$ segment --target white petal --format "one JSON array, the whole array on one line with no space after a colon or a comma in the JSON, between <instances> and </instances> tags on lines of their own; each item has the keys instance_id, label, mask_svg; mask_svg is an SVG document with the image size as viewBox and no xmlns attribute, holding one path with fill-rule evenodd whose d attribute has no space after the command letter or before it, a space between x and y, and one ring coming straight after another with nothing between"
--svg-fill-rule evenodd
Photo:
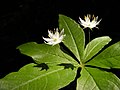
<instances>
[{"instance_id":1,"label":"white petal","mask_svg":"<svg viewBox=\"0 0 120 90\"><path fill-rule=\"evenodd\" d=\"M88 23L83 20L80 18L79 17L80 21L80 24L85 27L88 27Z\"/></svg>"},{"instance_id":2,"label":"white petal","mask_svg":"<svg viewBox=\"0 0 120 90\"><path fill-rule=\"evenodd\" d=\"M59 40L61 43L64 37L64 35L63 35L59 37Z\"/></svg>"},{"instance_id":3,"label":"white petal","mask_svg":"<svg viewBox=\"0 0 120 90\"><path fill-rule=\"evenodd\" d=\"M59 36L62 36L64 33L64 29L61 30L63 31L61 31Z\"/></svg>"},{"instance_id":4,"label":"white petal","mask_svg":"<svg viewBox=\"0 0 120 90\"><path fill-rule=\"evenodd\" d=\"M54 45L54 42L49 42L46 44L53 45Z\"/></svg>"},{"instance_id":5,"label":"white petal","mask_svg":"<svg viewBox=\"0 0 120 90\"><path fill-rule=\"evenodd\" d=\"M86 22L79 17L81 25L83 23L84 23Z\"/></svg>"},{"instance_id":6,"label":"white petal","mask_svg":"<svg viewBox=\"0 0 120 90\"><path fill-rule=\"evenodd\" d=\"M96 24L92 24L88 27L91 28L97 27L96 26Z\"/></svg>"},{"instance_id":7,"label":"white petal","mask_svg":"<svg viewBox=\"0 0 120 90\"><path fill-rule=\"evenodd\" d=\"M91 20L87 17L86 16L85 20L88 24L90 21Z\"/></svg>"},{"instance_id":8,"label":"white petal","mask_svg":"<svg viewBox=\"0 0 120 90\"><path fill-rule=\"evenodd\" d=\"M98 25L102 19L100 19L96 24Z\"/></svg>"},{"instance_id":9,"label":"white petal","mask_svg":"<svg viewBox=\"0 0 120 90\"><path fill-rule=\"evenodd\" d=\"M48 31L48 36L51 38L53 38L53 32L49 30Z\"/></svg>"},{"instance_id":10,"label":"white petal","mask_svg":"<svg viewBox=\"0 0 120 90\"><path fill-rule=\"evenodd\" d=\"M42 37L45 41L45 43L51 45L55 45L61 42L62 42L63 39L65 35L63 35L64 33L64 28L59 34L58 29L57 27L55 33L51 32L53 31L48 30L48 34L49 38L46 38Z\"/></svg>"},{"instance_id":11,"label":"white petal","mask_svg":"<svg viewBox=\"0 0 120 90\"><path fill-rule=\"evenodd\" d=\"M83 27L84 25L84 28L88 28L86 27L91 28L97 27L95 26L99 24L101 20L100 19L97 23L98 17L99 16L95 17L94 16L93 14L92 18L90 14L87 14L87 16L85 16L84 20L85 18L85 21L83 20L79 17L80 21L80 23ZM92 19L92 20L91 21L91 19Z\"/></svg>"},{"instance_id":12,"label":"white petal","mask_svg":"<svg viewBox=\"0 0 120 90\"><path fill-rule=\"evenodd\" d=\"M43 37L44 40L48 42L50 42L54 40L50 38L45 38Z\"/></svg>"},{"instance_id":13,"label":"white petal","mask_svg":"<svg viewBox=\"0 0 120 90\"><path fill-rule=\"evenodd\" d=\"M59 38L59 35L58 28L57 28L54 35L54 38Z\"/></svg>"}]
</instances>

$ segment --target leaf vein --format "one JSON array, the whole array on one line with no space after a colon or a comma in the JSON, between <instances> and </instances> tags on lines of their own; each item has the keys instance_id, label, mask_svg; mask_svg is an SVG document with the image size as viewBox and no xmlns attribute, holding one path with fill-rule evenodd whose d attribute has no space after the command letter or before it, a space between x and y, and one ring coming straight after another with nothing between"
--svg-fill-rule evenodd
<instances>
[{"instance_id":1,"label":"leaf vein","mask_svg":"<svg viewBox=\"0 0 120 90\"><path fill-rule=\"evenodd\" d=\"M99 87L99 86L90 72L86 69L86 70L92 78L94 81L96 85L97 87L98 85L98 89L101 90Z\"/></svg>"},{"instance_id":2,"label":"leaf vein","mask_svg":"<svg viewBox=\"0 0 120 90\"><path fill-rule=\"evenodd\" d=\"M85 58L86 59L91 52L92 52L95 47L99 45L103 40L101 40L101 42L97 43L87 54Z\"/></svg>"},{"instance_id":3,"label":"leaf vein","mask_svg":"<svg viewBox=\"0 0 120 90\"><path fill-rule=\"evenodd\" d=\"M76 46L76 41L74 36L69 27L67 26L69 26L64 19L63 20L65 24L68 29L68 30L71 35L71 37L74 42L73 42L76 48L75 47L78 57L78 59L80 59L79 50L77 44Z\"/></svg>"},{"instance_id":4,"label":"leaf vein","mask_svg":"<svg viewBox=\"0 0 120 90\"><path fill-rule=\"evenodd\" d=\"M41 78L50 74L55 73L64 69L62 68L55 70L44 74L37 77L29 80L17 86L10 90L14 90L29 83L36 80Z\"/></svg>"}]
</instances>

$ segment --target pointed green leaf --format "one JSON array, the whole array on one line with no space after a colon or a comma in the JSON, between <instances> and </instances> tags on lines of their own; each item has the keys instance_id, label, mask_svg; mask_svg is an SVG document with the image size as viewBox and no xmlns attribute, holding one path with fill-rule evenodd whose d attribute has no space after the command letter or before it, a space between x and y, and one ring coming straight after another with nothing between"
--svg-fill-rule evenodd
<instances>
[{"instance_id":1,"label":"pointed green leaf","mask_svg":"<svg viewBox=\"0 0 120 90\"><path fill-rule=\"evenodd\" d=\"M29 56L33 58L35 62L39 64L42 63L54 63L58 64L63 63L70 63L75 65L75 64L77 65L78 63L71 57L61 51L59 46L58 45L52 46L44 44L38 44L34 42L30 42L25 44L18 46L20 47L16 47L20 50L21 53Z\"/></svg>"},{"instance_id":2,"label":"pointed green leaf","mask_svg":"<svg viewBox=\"0 0 120 90\"><path fill-rule=\"evenodd\" d=\"M107 36L102 36L104 37L99 37L94 39L90 42L88 43L85 49L84 54L84 56L83 59L84 57L83 61L85 62L89 60L90 59L95 55L107 44L112 40Z\"/></svg>"},{"instance_id":3,"label":"pointed green leaf","mask_svg":"<svg viewBox=\"0 0 120 90\"><path fill-rule=\"evenodd\" d=\"M66 35L63 42L73 53L80 62L81 57L82 59L84 48L84 42L85 44L84 36L85 38L84 33L82 29L79 24L75 22L75 21L68 17L63 15L59 15L59 28L61 29L65 28L64 29Z\"/></svg>"},{"instance_id":4,"label":"pointed green leaf","mask_svg":"<svg viewBox=\"0 0 120 90\"><path fill-rule=\"evenodd\" d=\"M29 64L20 69L18 72L11 73L6 76L2 79L0 79L0 90L57 90L67 85L72 81L75 79L76 74L76 70L74 67L73 71L71 68L66 69L65 70L63 66L57 66L51 67L47 70L41 70L41 68L36 66L37 65L32 63L30 64Z\"/></svg>"},{"instance_id":5,"label":"pointed green leaf","mask_svg":"<svg viewBox=\"0 0 120 90\"><path fill-rule=\"evenodd\" d=\"M120 90L120 79L113 74L113 73L100 70L95 68L91 68L87 67L87 68L82 69L81 73L81 77L79 79L78 77L77 84L77 90Z\"/></svg>"},{"instance_id":6,"label":"pointed green leaf","mask_svg":"<svg viewBox=\"0 0 120 90\"><path fill-rule=\"evenodd\" d=\"M94 58L92 60L87 63L87 65L98 66L96 67L107 68L120 68L120 42L117 43L112 45L106 49Z\"/></svg>"}]
</instances>

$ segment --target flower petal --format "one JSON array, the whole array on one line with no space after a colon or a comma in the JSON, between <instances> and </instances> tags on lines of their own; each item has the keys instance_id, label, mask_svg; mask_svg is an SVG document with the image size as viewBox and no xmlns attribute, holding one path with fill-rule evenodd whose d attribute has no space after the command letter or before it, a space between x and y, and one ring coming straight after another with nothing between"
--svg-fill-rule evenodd
<instances>
[{"instance_id":1,"label":"flower petal","mask_svg":"<svg viewBox=\"0 0 120 90\"><path fill-rule=\"evenodd\" d=\"M51 38L53 38L53 32L50 30L48 30L48 36Z\"/></svg>"},{"instance_id":2,"label":"flower petal","mask_svg":"<svg viewBox=\"0 0 120 90\"><path fill-rule=\"evenodd\" d=\"M54 40L50 38L46 38L42 37L45 41L50 42Z\"/></svg>"},{"instance_id":3,"label":"flower petal","mask_svg":"<svg viewBox=\"0 0 120 90\"><path fill-rule=\"evenodd\" d=\"M42 37L45 41L46 44L53 45L60 44L58 43L62 42L63 39L65 35L64 34L64 28L59 34L58 28L56 28L54 34L52 31L48 30L48 34L49 38L46 38Z\"/></svg>"},{"instance_id":4,"label":"flower petal","mask_svg":"<svg viewBox=\"0 0 120 90\"><path fill-rule=\"evenodd\" d=\"M98 21L98 16L96 17L95 18L93 14L92 18L90 14L87 14L87 16L85 16L84 20L85 18L85 21L83 20L79 17L80 23L83 27L84 25L84 28L88 28L87 27L91 29L95 27L97 26L95 25L98 25L102 19L101 18L98 22L97 19ZM91 19L92 19L92 20L91 21Z\"/></svg>"}]
</instances>

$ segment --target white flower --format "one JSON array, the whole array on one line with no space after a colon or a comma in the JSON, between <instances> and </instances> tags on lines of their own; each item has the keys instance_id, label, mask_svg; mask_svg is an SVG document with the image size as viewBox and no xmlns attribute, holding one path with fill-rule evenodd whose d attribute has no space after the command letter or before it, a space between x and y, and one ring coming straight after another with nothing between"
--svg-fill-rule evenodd
<instances>
[{"instance_id":1,"label":"white flower","mask_svg":"<svg viewBox=\"0 0 120 90\"><path fill-rule=\"evenodd\" d=\"M63 35L64 33L64 29L62 29L62 30L59 34L58 29L57 27L56 30L54 32L50 30L48 30L48 37L50 38L44 38L43 36L43 40L44 39L46 44L53 45L55 45L61 42L62 42L63 39L65 35Z\"/></svg>"},{"instance_id":2,"label":"white flower","mask_svg":"<svg viewBox=\"0 0 120 90\"><path fill-rule=\"evenodd\" d=\"M86 14L88 15L83 18L86 20L82 20L79 16L80 22L80 23L83 27L84 25L84 28L90 28L91 29L95 27L97 28L99 28L95 26L98 25L100 23L101 19L98 21L96 20L98 20L98 16L96 17L93 16L95 15L91 16L90 14Z\"/></svg>"}]
</instances>

